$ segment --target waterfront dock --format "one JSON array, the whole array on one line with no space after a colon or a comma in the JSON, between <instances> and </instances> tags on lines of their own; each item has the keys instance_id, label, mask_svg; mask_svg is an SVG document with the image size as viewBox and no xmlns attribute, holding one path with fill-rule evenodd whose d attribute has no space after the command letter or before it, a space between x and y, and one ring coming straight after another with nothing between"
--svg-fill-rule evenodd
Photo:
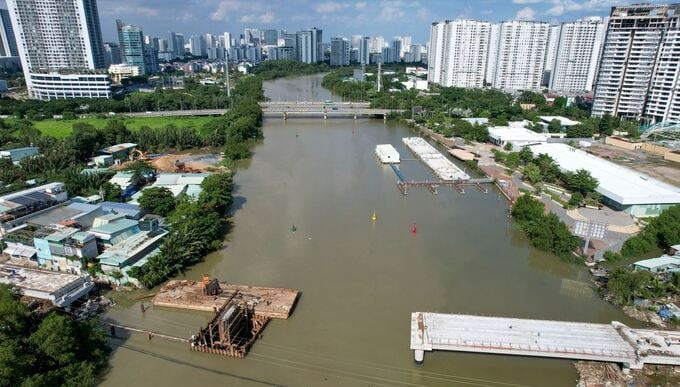
<instances>
[{"instance_id":1,"label":"waterfront dock","mask_svg":"<svg viewBox=\"0 0 680 387\"><path fill-rule=\"evenodd\" d=\"M402 139L405 145L421 160L430 168L432 169L439 179L447 181L469 180L470 176L448 159L425 140L419 137L407 137Z\"/></svg>"},{"instance_id":2,"label":"waterfront dock","mask_svg":"<svg viewBox=\"0 0 680 387\"><path fill-rule=\"evenodd\" d=\"M411 315L411 346L416 362L423 362L425 351L439 350L527 356L613 362L622 364L624 368L639 369L645 364L672 365L680 365L680 332L639 329L633 329L621 323L602 324L478 316L416 312Z\"/></svg>"}]
</instances>

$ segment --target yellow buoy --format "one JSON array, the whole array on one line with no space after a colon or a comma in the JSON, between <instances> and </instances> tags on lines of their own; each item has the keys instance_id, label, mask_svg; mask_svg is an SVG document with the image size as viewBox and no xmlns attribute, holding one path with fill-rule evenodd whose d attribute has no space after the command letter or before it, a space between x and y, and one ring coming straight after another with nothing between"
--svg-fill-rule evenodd
<instances>
[{"instance_id":1,"label":"yellow buoy","mask_svg":"<svg viewBox=\"0 0 680 387\"><path fill-rule=\"evenodd\" d=\"M371 218L372 221L376 221L377 220L377 216L375 211L374 211Z\"/></svg>"}]
</instances>

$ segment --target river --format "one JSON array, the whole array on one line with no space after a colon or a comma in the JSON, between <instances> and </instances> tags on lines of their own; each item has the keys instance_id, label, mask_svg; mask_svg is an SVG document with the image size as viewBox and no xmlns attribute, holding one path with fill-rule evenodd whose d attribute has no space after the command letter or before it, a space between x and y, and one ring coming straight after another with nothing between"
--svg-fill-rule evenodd
<instances>
[{"instance_id":1,"label":"river","mask_svg":"<svg viewBox=\"0 0 680 387\"><path fill-rule=\"evenodd\" d=\"M238 165L232 232L228 235L225 248L208 256L205 261L189 270L183 277L197 280L205 273L230 283L297 288L302 292L291 318L271 321L245 360L191 352L185 344L134 335L125 340L112 340L113 352L110 369L102 384L109 386L155 385L161 386L274 384L295 386L444 385L527 385L574 386L577 377L571 361L444 352L426 352L424 365L416 366L409 348L411 312L426 311L596 322L631 321L622 313L598 297L588 286L589 277L585 269L531 248L525 237L507 223L508 202L494 189L487 195L471 188L463 195L442 188L437 196L424 189L413 189L404 197L395 186L397 177L390 167L379 164L374 155L375 144L391 143L405 159L414 159L400 138L413 135L404 125L369 119L291 119L267 118L264 123L264 141L255 147L252 159ZM117 294L118 305L107 314L120 322L186 338L211 318L210 314L155 308L142 315L136 293ZM333 98L320 84L321 75L266 81L265 92L273 100L323 100ZM404 160L400 167L408 179L432 178L432 173L418 160ZM373 210L379 216L376 222L370 221ZM415 222L417 234L410 232ZM298 232L290 232L294 223Z\"/></svg>"}]
</instances>

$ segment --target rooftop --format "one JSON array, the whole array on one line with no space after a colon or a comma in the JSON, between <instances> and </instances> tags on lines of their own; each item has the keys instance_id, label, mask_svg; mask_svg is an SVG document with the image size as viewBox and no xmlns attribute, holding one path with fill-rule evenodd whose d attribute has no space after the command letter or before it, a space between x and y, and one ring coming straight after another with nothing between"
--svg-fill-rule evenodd
<instances>
[{"instance_id":1,"label":"rooftop","mask_svg":"<svg viewBox=\"0 0 680 387\"><path fill-rule=\"evenodd\" d=\"M663 255L663 256L655 258L638 261L633 264L636 266L645 267L643 268L652 269L663 266L670 265L676 265L680 266L680 257L674 256Z\"/></svg>"},{"instance_id":2,"label":"rooftop","mask_svg":"<svg viewBox=\"0 0 680 387\"><path fill-rule=\"evenodd\" d=\"M82 277L75 275L61 272L57 272L35 269L4 264L0 264L0 283L11 284L21 289L34 290L49 293L55 293L63 288L80 281Z\"/></svg>"},{"instance_id":3,"label":"rooftop","mask_svg":"<svg viewBox=\"0 0 680 387\"><path fill-rule=\"evenodd\" d=\"M120 143L122 144L117 144L112 146L101 149L100 152L109 154L118 152L131 149L136 147L137 145L138 144L130 143Z\"/></svg>"},{"instance_id":4,"label":"rooftop","mask_svg":"<svg viewBox=\"0 0 680 387\"><path fill-rule=\"evenodd\" d=\"M572 120L566 117L560 116L538 116L540 117L538 118L547 123L549 123L554 119L559 121L561 126L573 126L579 124L581 122Z\"/></svg>"},{"instance_id":5,"label":"rooftop","mask_svg":"<svg viewBox=\"0 0 680 387\"><path fill-rule=\"evenodd\" d=\"M680 203L680 188L676 187L635 171L569 146L565 144L550 143L530 146L534 155L546 154L553 158L563 171L574 171L584 169L599 181L598 192L604 196L622 205L649 204L671 204Z\"/></svg>"},{"instance_id":6,"label":"rooftop","mask_svg":"<svg viewBox=\"0 0 680 387\"><path fill-rule=\"evenodd\" d=\"M94 233L109 234L114 234L136 226L140 223L136 220L128 219L119 219L114 221L94 227L90 231Z\"/></svg>"},{"instance_id":7,"label":"rooftop","mask_svg":"<svg viewBox=\"0 0 680 387\"><path fill-rule=\"evenodd\" d=\"M513 141L536 142L547 142L547 136L543 134L532 131L532 130L517 126L497 126L488 128L489 135L502 141Z\"/></svg>"}]
</instances>

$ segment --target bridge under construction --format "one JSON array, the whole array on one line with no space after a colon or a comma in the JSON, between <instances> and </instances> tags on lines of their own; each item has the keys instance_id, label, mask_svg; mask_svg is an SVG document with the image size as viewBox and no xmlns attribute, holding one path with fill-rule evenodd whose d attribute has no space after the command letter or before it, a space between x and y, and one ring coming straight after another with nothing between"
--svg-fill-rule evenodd
<instances>
[{"instance_id":1,"label":"bridge under construction","mask_svg":"<svg viewBox=\"0 0 680 387\"><path fill-rule=\"evenodd\" d=\"M670 365L680 365L680 332L643 329L633 329L621 323L602 324L478 316L417 312L411 314L411 342L410 347L414 352L415 361L419 363L423 361L425 351L441 350L465 352L514 355L621 363L625 369L640 369L645 364Z\"/></svg>"},{"instance_id":2,"label":"bridge under construction","mask_svg":"<svg viewBox=\"0 0 680 387\"><path fill-rule=\"evenodd\" d=\"M278 116L287 119L290 117L322 117L325 119L332 117L350 117L357 119L360 117L379 117L386 119L389 114L394 112L399 113L404 111L397 109L379 109L371 108L369 102L317 102L313 101L295 102L261 102L260 105L265 116Z\"/></svg>"}]
</instances>

